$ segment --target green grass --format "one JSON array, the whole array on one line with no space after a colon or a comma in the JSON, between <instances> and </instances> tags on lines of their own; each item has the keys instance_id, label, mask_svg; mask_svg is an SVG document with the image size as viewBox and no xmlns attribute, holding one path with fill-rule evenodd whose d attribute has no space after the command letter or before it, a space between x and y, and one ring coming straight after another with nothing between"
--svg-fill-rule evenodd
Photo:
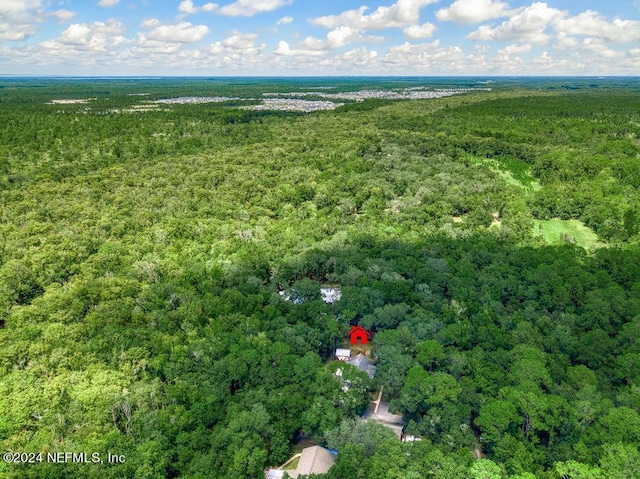
<instances>
[{"instance_id":1,"label":"green grass","mask_svg":"<svg viewBox=\"0 0 640 479\"><path fill-rule=\"evenodd\" d=\"M534 227L533 232L534 236L542 236L549 244L560 244L564 242L572 242L588 250L592 250L605 245L599 239L595 232L586 226L580 220L567 220L553 219L551 220L534 220Z\"/></svg>"},{"instance_id":2,"label":"green grass","mask_svg":"<svg viewBox=\"0 0 640 479\"><path fill-rule=\"evenodd\" d=\"M502 178L508 183L519 187L531 192L541 189L541 186L537 180L531 173L530 167L522 161L514 158L503 158L499 159L483 158L471 155L467 158L471 164L481 164L487 167Z\"/></svg>"},{"instance_id":3,"label":"green grass","mask_svg":"<svg viewBox=\"0 0 640 479\"><path fill-rule=\"evenodd\" d=\"M291 461L290 463L286 464L285 470L293 470L297 469L298 465L299 465L300 457L298 457Z\"/></svg>"}]
</instances>

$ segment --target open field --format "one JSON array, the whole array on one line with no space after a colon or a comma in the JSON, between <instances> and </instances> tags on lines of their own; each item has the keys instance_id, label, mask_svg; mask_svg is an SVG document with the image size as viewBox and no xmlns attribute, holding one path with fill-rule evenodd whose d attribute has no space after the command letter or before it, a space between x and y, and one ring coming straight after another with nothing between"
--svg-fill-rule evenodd
<instances>
[{"instance_id":1,"label":"open field","mask_svg":"<svg viewBox=\"0 0 640 479\"><path fill-rule=\"evenodd\" d=\"M534 220L534 227L533 231L535 236L542 236L550 244L574 243L588 250L592 250L596 248L604 246L594 231L587 227L580 220L567 220L554 219L550 220Z\"/></svg>"}]
</instances>

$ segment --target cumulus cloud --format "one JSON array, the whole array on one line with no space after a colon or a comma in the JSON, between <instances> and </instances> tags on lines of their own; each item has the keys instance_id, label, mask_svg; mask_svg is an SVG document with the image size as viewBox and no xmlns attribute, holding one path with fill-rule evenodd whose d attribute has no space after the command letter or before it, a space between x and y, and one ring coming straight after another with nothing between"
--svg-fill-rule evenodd
<instances>
[{"instance_id":1,"label":"cumulus cloud","mask_svg":"<svg viewBox=\"0 0 640 479\"><path fill-rule=\"evenodd\" d=\"M556 38L556 40L554 44L554 48L558 50L575 50L579 46L579 42L575 37L567 35L563 33L559 33Z\"/></svg>"},{"instance_id":2,"label":"cumulus cloud","mask_svg":"<svg viewBox=\"0 0 640 479\"><path fill-rule=\"evenodd\" d=\"M378 8L370 14L366 14L368 7L363 6L358 9L345 11L337 15L319 17L311 20L311 24L330 28L335 28L339 26L347 26L361 30L379 30L389 28L402 28L417 24L420 18L420 9L425 6L436 2L438 0L399 0L390 6L382 6Z\"/></svg>"},{"instance_id":3,"label":"cumulus cloud","mask_svg":"<svg viewBox=\"0 0 640 479\"><path fill-rule=\"evenodd\" d=\"M65 9L55 11L51 15L60 21L65 21L70 19L76 16L76 13L74 12L69 11Z\"/></svg>"},{"instance_id":4,"label":"cumulus cloud","mask_svg":"<svg viewBox=\"0 0 640 479\"><path fill-rule=\"evenodd\" d=\"M46 63L69 60L85 65L91 65L97 62L111 62L116 57L121 46L129 42L124 35L125 31L124 25L116 20L111 19L104 22L98 21L90 23L76 23L71 25L62 32L59 37L51 40L38 43L37 50L32 46L33 51L37 51L34 61Z\"/></svg>"},{"instance_id":5,"label":"cumulus cloud","mask_svg":"<svg viewBox=\"0 0 640 479\"><path fill-rule=\"evenodd\" d=\"M32 9L38 8L42 5L40 0L3 0L0 3L0 14L6 14L24 12Z\"/></svg>"},{"instance_id":6,"label":"cumulus cloud","mask_svg":"<svg viewBox=\"0 0 640 479\"><path fill-rule=\"evenodd\" d=\"M495 28L485 25L481 26L466 37L473 40L485 40L514 41L543 44L548 42L549 38L545 31L552 22L561 18L567 13L551 7L543 2L537 2L521 10L499 26Z\"/></svg>"},{"instance_id":7,"label":"cumulus cloud","mask_svg":"<svg viewBox=\"0 0 640 479\"><path fill-rule=\"evenodd\" d=\"M264 50L266 46L265 44L255 45L258 35L254 33L237 33L223 40L222 45L227 52L231 52L240 53L246 55L254 55Z\"/></svg>"},{"instance_id":8,"label":"cumulus cloud","mask_svg":"<svg viewBox=\"0 0 640 479\"><path fill-rule=\"evenodd\" d=\"M75 16L75 13L65 9L61 9L54 11L47 11L41 4L41 0L0 0L0 40L17 41L26 39L36 34L38 30L38 25L43 23L50 19L55 19L61 22L67 21Z\"/></svg>"},{"instance_id":9,"label":"cumulus cloud","mask_svg":"<svg viewBox=\"0 0 640 479\"><path fill-rule=\"evenodd\" d=\"M126 38L122 35L125 31L123 24L115 20L110 20L106 22L81 23L73 24L63 31L60 37L52 42L44 42L43 45L55 48L60 45L76 47L82 47L82 49L94 51L105 51L109 48L115 47L125 42Z\"/></svg>"},{"instance_id":10,"label":"cumulus cloud","mask_svg":"<svg viewBox=\"0 0 640 479\"><path fill-rule=\"evenodd\" d=\"M598 38L585 38L582 43L581 47L585 50L595 54L600 57L611 59L620 58L626 56L623 52L615 50L609 47L606 41Z\"/></svg>"},{"instance_id":11,"label":"cumulus cloud","mask_svg":"<svg viewBox=\"0 0 640 479\"><path fill-rule=\"evenodd\" d=\"M422 62L428 52L435 52L438 48L440 44L439 40L434 41L429 43L413 44L406 42L400 45L397 45L390 48L388 53L383 57L382 61L386 63L410 65L413 62L423 63Z\"/></svg>"},{"instance_id":12,"label":"cumulus cloud","mask_svg":"<svg viewBox=\"0 0 640 479\"><path fill-rule=\"evenodd\" d=\"M321 50L315 49L292 49L287 41L279 41L277 47L274 51L274 54L280 56L323 56L326 52Z\"/></svg>"},{"instance_id":13,"label":"cumulus cloud","mask_svg":"<svg viewBox=\"0 0 640 479\"><path fill-rule=\"evenodd\" d=\"M436 26L431 23L426 23L422 25L414 25L404 28L403 33L408 37L414 39L421 39L428 38L432 36L436 30Z\"/></svg>"},{"instance_id":14,"label":"cumulus cloud","mask_svg":"<svg viewBox=\"0 0 640 479\"><path fill-rule=\"evenodd\" d=\"M354 65L361 68L364 67L371 67L374 60L377 59L378 55L377 51L373 50L369 50L365 47L361 47L346 52L340 56L338 60L344 61L349 65Z\"/></svg>"},{"instance_id":15,"label":"cumulus cloud","mask_svg":"<svg viewBox=\"0 0 640 479\"><path fill-rule=\"evenodd\" d=\"M98 3L99 6L104 7L112 7L118 4L122 0L100 0Z\"/></svg>"},{"instance_id":16,"label":"cumulus cloud","mask_svg":"<svg viewBox=\"0 0 640 479\"><path fill-rule=\"evenodd\" d=\"M617 18L610 22L593 10L588 10L574 17L559 19L554 23L554 29L560 33L567 35L581 35L595 37L599 37L607 41L627 43L640 41L640 21L624 20Z\"/></svg>"},{"instance_id":17,"label":"cumulus cloud","mask_svg":"<svg viewBox=\"0 0 640 479\"><path fill-rule=\"evenodd\" d=\"M498 51L499 54L509 55L516 54L525 53L531 51L532 47L531 44L512 44Z\"/></svg>"},{"instance_id":18,"label":"cumulus cloud","mask_svg":"<svg viewBox=\"0 0 640 479\"><path fill-rule=\"evenodd\" d=\"M307 37L303 43L304 48L312 50L323 49L333 49L345 46L355 41L379 41L380 37L365 36L363 32L380 30L388 28L402 28L406 36L415 39L431 37L437 28L431 23L418 24L420 17L420 9L438 0L397 0L397 2L389 6L382 6L368 14L368 7L363 6L358 9L344 11L339 14L314 18L310 20L311 24L331 29L323 41L314 37Z\"/></svg>"},{"instance_id":19,"label":"cumulus cloud","mask_svg":"<svg viewBox=\"0 0 640 479\"><path fill-rule=\"evenodd\" d=\"M201 41L209 32L209 28L205 25L193 25L189 22L182 21L177 24L167 25L161 25L155 26L146 34L146 38L155 41L177 43L193 43Z\"/></svg>"},{"instance_id":20,"label":"cumulus cloud","mask_svg":"<svg viewBox=\"0 0 640 479\"><path fill-rule=\"evenodd\" d=\"M281 25L288 24L292 23L294 21L293 17L288 16L284 16L286 17L283 17L277 21L277 25Z\"/></svg>"},{"instance_id":21,"label":"cumulus cloud","mask_svg":"<svg viewBox=\"0 0 640 479\"><path fill-rule=\"evenodd\" d=\"M348 26L340 26L328 33L325 40L321 40L314 37L308 37L301 43L306 49L317 50L328 50L338 48L349 44L358 34L356 30Z\"/></svg>"},{"instance_id":22,"label":"cumulus cloud","mask_svg":"<svg viewBox=\"0 0 640 479\"><path fill-rule=\"evenodd\" d=\"M350 43L353 38L357 36L357 32L350 27L346 26L341 26L327 34L326 43L326 48L332 49L341 47Z\"/></svg>"},{"instance_id":23,"label":"cumulus cloud","mask_svg":"<svg viewBox=\"0 0 640 479\"><path fill-rule=\"evenodd\" d=\"M251 17L257 14L272 11L291 4L293 0L238 0L235 2L224 6L219 9L219 14L230 16L240 16Z\"/></svg>"},{"instance_id":24,"label":"cumulus cloud","mask_svg":"<svg viewBox=\"0 0 640 479\"><path fill-rule=\"evenodd\" d=\"M141 22L140 27L140 28L145 29L150 29L158 26L161 25L161 21L155 18L146 18Z\"/></svg>"},{"instance_id":25,"label":"cumulus cloud","mask_svg":"<svg viewBox=\"0 0 640 479\"><path fill-rule=\"evenodd\" d=\"M457 0L447 8L440 9L436 13L436 17L441 21L451 21L459 24L464 23L477 23L491 19L506 16L508 13L508 5L502 2L493 0Z\"/></svg>"},{"instance_id":26,"label":"cumulus cloud","mask_svg":"<svg viewBox=\"0 0 640 479\"><path fill-rule=\"evenodd\" d=\"M340 48L355 42L370 42L377 43L385 40L382 37L370 35L363 35L360 31L348 26L340 26L327 33L325 39L319 39L315 37L307 37L301 42L303 49L318 50L331 50Z\"/></svg>"},{"instance_id":27,"label":"cumulus cloud","mask_svg":"<svg viewBox=\"0 0 640 479\"><path fill-rule=\"evenodd\" d=\"M446 46L441 46L439 40L428 43L414 44L406 42L391 48L388 53L381 58L381 62L386 65L387 71L400 72L412 72L416 70L427 73L476 73L492 71L494 66L485 60L483 54L466 54L462 48L456 45Z\"/></svg>"},{"instance_id":28,"label":"cumulus cloud","mask_svg":"<svg viewBox=\"0 0 640 479\"><path fill-rule=\"evenodd\" d=\"M16 41L23 40L29 37L34 35L36 33L36 29L35 25L30 23L18 24L6 22L0 22L0 40Z\"/></svg>"},{"instance_id":29,"label":"cumulus cloud","mask_svg":"<svg viewBox=\"0 0 640 479\"><path fill-rule=\"evenodd\" d=\"M193 0L184 0L179 3L178 9L180 13L187 14L193 14L203 12L210 12L214 11L218 9L218 5L214 3L207 3L200 7L194 6Z\"/></svg>"}]
</instances>

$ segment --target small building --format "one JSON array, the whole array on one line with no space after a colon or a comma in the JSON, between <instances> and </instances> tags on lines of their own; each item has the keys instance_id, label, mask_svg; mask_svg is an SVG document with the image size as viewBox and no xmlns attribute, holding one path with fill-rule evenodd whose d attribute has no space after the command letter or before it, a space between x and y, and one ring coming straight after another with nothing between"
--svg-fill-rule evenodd
<instances>
[{"instance_id":1,"label":"small building","mask_svg":"<svg viewBox=\"0 0 640 479\"><path fill-rule=\"evenodd\" d=\"M304 449L301 456L297 467L295 471L295 475L288 473L292 478L296 478L299 475L322 474L328 472L335 462L335 456L325 448L318 446L313 446Z\"/></svg>"},{"instance_id":2,"label":"small building","mask_svg":"<svg viewBox=\"0 0 640 479\"><path fill-rule=\"evenodd\" d=\"M304 299L291 290L282 290L278 291L278 293L285 301L290 302L294 304L300 304L304 303Z\"/></svg>"},{"instance_id":3,"label":"small building","mask_svg":"<svg viewBox=\"0 0 640 479\"><path fill-rule=\"evenodd\" d=\"M271 468L266 472L265 479L282 479L284 476L285 471L283 470Z\"/></svg>"},{"instance_id":4,"label":"small building","mask_svg":"<svg viewBox=\"0 0 640 479\"><path fill-rule=\"evenodd\" d=\"M350 344L367 344L370 336L370 333L360 326L358 325L354 327L353 325L349 333Z\"/></svg>"},{"instance_id":5,"label":"small building","mask_svg":"<svg viewBox=\"0 0 640 479\"><path fill-rule=\"evenodd\" d=\"M333 304L341 299L341 291L339 288L331 287L321 287L320 290L321 296L324 302L329 304Z\"/></svg>"},{"instance_id":6,"label":"small building","mask_svg":"<svg viewBox=\"0 0 640 479\"><path fill-rule=\"evenodd\" d=\"M328 450L319 446L314 446L303 449L302 453L295 456L284 464L291 463L296 457L300 457L296 469L280 469L273 468L266 471L265 479L281 479L286 471L290 478L295 479L302 475L321 474L328 472L335 462L335 456Z\"/></svg>"},{"instance_id":7,"label":"small building","mask_svg":"<svg viewBox=\"0 0 640 479\"><path fill-rule=\"evenodd\" d=\"M337 348L335 352L335 356L337 360L345 362L350 360L351 356L351 352L350 349Z\"/></svg>"},{"instance_id":8,"label":"small building","mask_svg":"<svg viewBox=\"0 0 640 479\"><path fill-rule=\"evenodd\" d=\"M375 376L376 366L365 356L361 352L353 358L346 362L356 367L360 370L366 372L371 379Z\"/></svg>"}]
</instances>

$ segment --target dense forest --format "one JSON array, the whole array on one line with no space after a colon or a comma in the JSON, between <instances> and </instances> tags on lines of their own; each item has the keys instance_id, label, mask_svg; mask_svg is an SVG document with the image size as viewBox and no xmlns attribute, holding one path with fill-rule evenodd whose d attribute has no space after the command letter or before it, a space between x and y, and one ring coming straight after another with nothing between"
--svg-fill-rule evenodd
<instances>
[{"instance_id":1,"label":"dense forest","mask_svg":"<svg viewBox=\"0 0 640 479\"><path fill-rule=\"evenodd\" d=\"M0 86L0 453L28 453L33 463L0 461L1 478L263 478L265 468L282 464L306 442L338 451L327 478L542 479L640 479L640 89L636 80L614 79L396 79L2 79ZM335 110L311 112L252 110L264 93L415 88L464 88L464 92L436 99L347 101ZM377 369L374 379L345 364L350 389L336 375L335 351L355 323L373 333L369 354ZM422 440L402 443L386 426L360 418L380 390L392 411L402 414L405 432ZM125 456L122 462L50 462L46 456L58 452ZM217 97L216 103L167 104L154 101L185 96ZM340 288L341 300L327 304L319 294L322 284Z\"/></svg>"}]
</instances>

